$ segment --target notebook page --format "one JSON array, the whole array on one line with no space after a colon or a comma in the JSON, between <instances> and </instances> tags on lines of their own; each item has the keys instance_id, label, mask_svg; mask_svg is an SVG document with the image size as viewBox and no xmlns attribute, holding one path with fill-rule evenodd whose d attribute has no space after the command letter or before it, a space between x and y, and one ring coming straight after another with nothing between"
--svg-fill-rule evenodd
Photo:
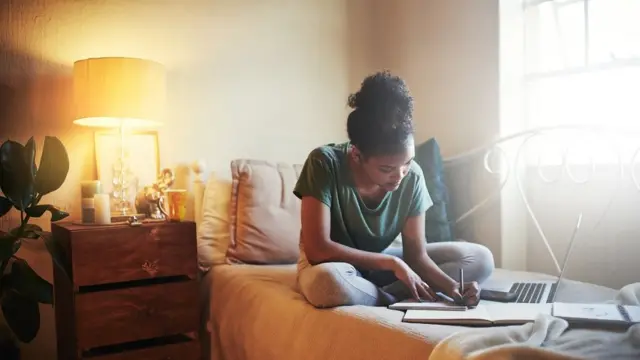
<instances>
[{"instance_id":1,"label":"notebook page","mask_svg":"<svg viewBox=\"0 0 640 360\"><path fill-rule=\"evenodd\" d=\"M624 307L627 311L627 312L633 323L640 323L640 306L633 306L625 305Z\"/></svg>"},{"instance_id":2,"label":"notebook page","mask_svg":"<svg viewBox=\"0 0 640 360\"><path fill-rule=\"evenodd\" d=\"M554 316L568 320L578 320L590 322L625 322L624 318L618 309L617 305L613 304L590 304L568 303L554 303L553 308L553 314Z\"/></svg>"},{"instance_id":3,"label":"notebook page","mask_svg":"<svg viewBox=\"0 0 640 360\"><path fill-rule=\"evenodd\" d=\"M520 324L533 321L542 314L547 315L551 315L552 311L552 304L522 303L491 303L483 305L493 320L497 324Z\"/></svg>"},{"instance_id":4,"label":"notebook page","mask_svg":"<svg viewBox=\"0 0 640 360\"><path fill-rule=\"evenodd\" d=\"M402 321L408 322L423 323L435 323L458 324L491 324L491 319L488 312L481 306L464 311L448 311L426 310L407 310Z\"/></svg>"},{"instance_id":5,"label":"notebook page","mask_svg":"<svg viewBox=\"0 0 640 360\"><path fill-rule=\"evenodd\" d=\"M464 311L467 309L466 306L462 306L440 302L428 302L406 301L402 301L388 306L389 309L398 310L430 310L453 311Z\"/></svg>"}]
</instances>

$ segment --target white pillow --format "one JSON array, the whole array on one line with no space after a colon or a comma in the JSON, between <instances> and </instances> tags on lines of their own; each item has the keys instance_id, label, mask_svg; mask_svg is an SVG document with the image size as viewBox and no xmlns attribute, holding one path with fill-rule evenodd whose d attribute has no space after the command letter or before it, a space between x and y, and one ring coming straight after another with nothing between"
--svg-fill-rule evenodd
<instances>
[{"instance_id":1,"label":"white pillow","mask_svg":"<svg viewBox=\"0 0 640 360\"><path fill-rule=\"evenodd\" d=\"M204 192L202 210L202 219L198 229L198 264L200 269L206 272L213 266L221 264L226 264L226 253L229 246L230 238L230 224L229 213L231 197L232 181L217 178L212 173L209 178Z\"/></svg>"}]
</instances>

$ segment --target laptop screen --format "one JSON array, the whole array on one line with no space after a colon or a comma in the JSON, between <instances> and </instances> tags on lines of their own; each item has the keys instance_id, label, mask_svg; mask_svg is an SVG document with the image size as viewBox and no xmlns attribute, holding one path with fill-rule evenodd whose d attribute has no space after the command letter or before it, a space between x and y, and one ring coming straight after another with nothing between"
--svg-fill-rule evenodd
<instances>
[{"instance_id":1,"label":"laptop screen","mask_svg":"<svg viewBox=\"0 0 640 360\"><path fill-rule=\"evenodd\" d=\"M569 246L565 255L563 263L560 274L555 284L556 290L552 297L551 302L555 302L555 299L559 291L561 281L565 274L568 262L570 258L570 255L573 249L576 238L576 236L581 224L583 214L580 213L576 224L573 231L569 244Z\"/></svg>"}]
</instances>

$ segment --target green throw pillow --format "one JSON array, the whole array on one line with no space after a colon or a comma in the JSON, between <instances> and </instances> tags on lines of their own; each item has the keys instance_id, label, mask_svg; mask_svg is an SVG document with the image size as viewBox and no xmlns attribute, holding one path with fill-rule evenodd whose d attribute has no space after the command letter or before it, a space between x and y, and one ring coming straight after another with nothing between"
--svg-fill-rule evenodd
<instances>
[{"instance_id":1,"label":"green throw pillow","mask_svg":"<svg viewBox=\"0 0 640 360\"><path fill-rule=\"evenodd\" d=\"M425 178L427 188L433 201L433 206L426 213L426 223L425 225L427 242L439 242L452 241L456 240L454 234L453 229L449 220L447 207L449 204L449 198L448 189L445 183L444 168L439 146L434 137L417 146L414 160L422 168Z\"/></svg>"}]
</instances>

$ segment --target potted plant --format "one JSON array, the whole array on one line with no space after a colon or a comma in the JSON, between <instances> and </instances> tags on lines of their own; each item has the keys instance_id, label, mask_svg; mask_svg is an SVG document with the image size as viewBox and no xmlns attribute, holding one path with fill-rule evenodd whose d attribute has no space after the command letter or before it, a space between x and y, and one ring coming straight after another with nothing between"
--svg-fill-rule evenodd
<instances>
[{"instance_id":1,"label":"potted plant","mask_svg":"<svg viewBox=\"0 0 640 360\"><path fill-rule=\"evenodd\" d=\"M54 265L63 269L60 254L51 237L38 226L29 222L31 219L40 217L49 211L52 223L66 218L69 214L49 204L40 204L43 196L57 190L64 182L69 170L69 158L63 143L57 137L45 137L41 158L38 166L36 166L36 145L32 136L25 145L11 140L5 141L0 147L0 217L4 216L13 208L20 212L20 225L6 232L0 232L0 307L6 324L18 341L28 343L35 338L40 328L39 303L53 305L53 285L42 278L31 268L27 262L16 255L24 239L43 240L52 258Z\"/></svg>"}]
</instances>

